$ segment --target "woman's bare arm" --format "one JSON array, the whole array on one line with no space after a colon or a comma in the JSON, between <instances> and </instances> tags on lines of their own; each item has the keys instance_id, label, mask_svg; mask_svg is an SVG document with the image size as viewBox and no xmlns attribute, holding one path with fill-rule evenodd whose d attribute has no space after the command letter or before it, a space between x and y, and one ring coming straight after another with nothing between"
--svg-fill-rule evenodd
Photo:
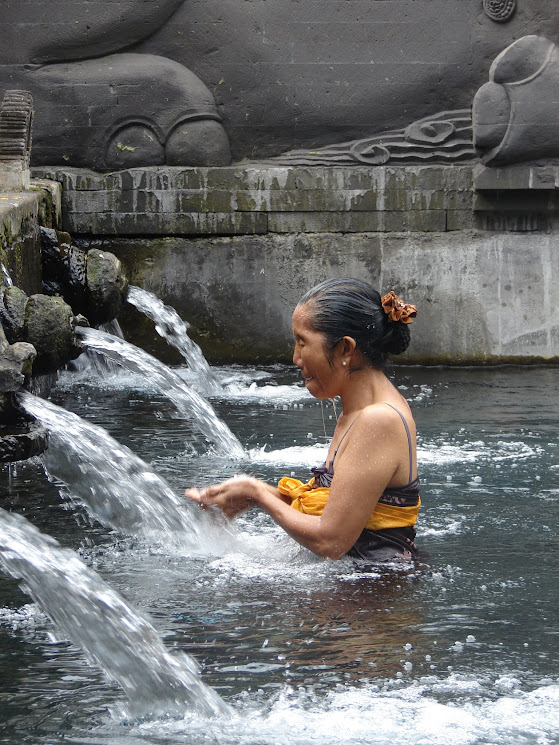
<instances>
[{"instance_id":1,"label":"woman's bare arm","mask_svg":"<svg viewBox=\"0 0 559 745\"><path fill-rule=\"evenodd\" d=\"M356 422L342 452L338 453L335 464L335 473L328 501L320 517L300 513L283 500L277 489L255 479L232 479L202 491L196 499L201 505L216 505L228 516L233 516L254 503L263 509L289 534L300 543L318 555L336 559L345 554L354 544L367 522L380 496L399 467L403 452L407 452L407 446L402 450L403 441L398 430L395 436L393 417L389 409L385 412L377 407L368 407Z\"/></svg>"}]
</instances>

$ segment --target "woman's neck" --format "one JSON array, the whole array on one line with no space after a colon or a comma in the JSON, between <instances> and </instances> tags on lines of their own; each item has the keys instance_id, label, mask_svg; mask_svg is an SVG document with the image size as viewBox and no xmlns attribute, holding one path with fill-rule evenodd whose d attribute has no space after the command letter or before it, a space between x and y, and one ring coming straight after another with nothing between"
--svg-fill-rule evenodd
<instances>
[{"instance_id":1,"label":"woman's neck","mask_svg":"<svg viewBox=\"0 0 559 745\"><path fill-rule=\"evenodd\" d=\"M350 417L369 405L381 402L394 395L395 388L382 371L369 368L361 370L357 370L349 374L345 385L340 394L342 405L342 416Z\"/></svg>"}]
</instances>

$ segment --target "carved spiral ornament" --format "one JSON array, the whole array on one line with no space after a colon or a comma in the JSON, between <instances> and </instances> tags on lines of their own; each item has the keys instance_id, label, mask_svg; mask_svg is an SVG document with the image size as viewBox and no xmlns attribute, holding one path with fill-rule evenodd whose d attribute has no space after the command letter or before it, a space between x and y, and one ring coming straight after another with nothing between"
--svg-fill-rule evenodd
<instances>
[{"instance_id":1,"label":"carved spiral ornament","mask_svg":"<svg viewBox=\"0 0 559 745\"><path fill-rule=\"evenodd\" d=\"M483 0L483 7L488 17L495 22L503 23L508 21L513 15L516 9L516 0Z\"/></svg>"}]
</instances>

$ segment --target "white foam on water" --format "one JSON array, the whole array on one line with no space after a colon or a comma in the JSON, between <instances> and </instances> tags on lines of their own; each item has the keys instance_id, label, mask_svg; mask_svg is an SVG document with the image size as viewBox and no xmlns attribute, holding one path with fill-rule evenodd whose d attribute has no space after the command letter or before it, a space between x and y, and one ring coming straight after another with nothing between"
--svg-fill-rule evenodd
<instances>
[{"instance_id":1,"label":"white foam on water","mask_svg":"<svg viewBox=\"0 0 559 745\"><path fill-rule=\"evenodd\" d=\"M511 442L506 444L506 448L500 444L498 450L492 443L482 446L478 443L467 443L460 445L433 443L423 443L419 445L417 453L418 465L444 465L458 463L474 463L478 464L489 461L496 463L512 460L517 461L527 459L539 454L537 450L521 442ZM326 445L316 443L310 446L296 445L275 450L266 450L267 447L251 449L248 454L251 461L257 463L313 466L324 462L328 449Z\"/></svg>"},{"instance_id":2,"label":"white foam on water","mask_svg":"<svg viewBox=\"0 0 559 745\"><path fill-rule=\"evenodd\" d=\"M468 529L468 518L465 517L457 519L453 516L449 516L446 520L441 520L439 516L433 519L429 519L428 524L421 512L421 527L420 531L421 539L434 536L441 537L451 535L459 535Z\"/></svg>"},{"instance_id":3,"label":"white foam on water","mask_svg":"<svg viewBox=\"0 0 559 745\"><path fill-rule=\"evenodd\" d=\"M219 392L212 394L224 400L252 403L291 405L296 402L312 402L312 398L304 386L300 383L285 385L273 383L273 373L253 368L248 368L241 370L231 370L231 368L212 368L212 371L223 387ZM90 370L82 371L60 371L58 386L62 389L68 389L77 384L82 383L92 387L110 390L115 389L129 389L139 391L155 391L156 387L151 385L143 376L121 368L114 372L105 373L102 377L93 375ZM199 384L198 377L188 367L180 366L171 368L175 374L184 380L184 382L195 390L200 390L211 397L212 393Z\"/></svg>"},{"instance_id":4,"label":"white foam on water","mask_svg":"<svg viewBox=\"0 0 559 745\"><path fill-rule=\"evenodd\" d=\"M324 445L315 443L309 446L302 446L298 445L280 449L267 451L265 447L252 449L248 452L250 463L273 464L288 466L304 466L309 468L323 463L326 457L328 451L328 447Z\"/></svg>"},{"instance_id":5,"label":"white foam on water","mask_svg":"<svg viewBox=\"0 0 559 745\"><path fill-rule=\"evenodd\" d=\"M247 701L227 723L190 717L181 720L142 723L133 727L124 743L157 739L157 743L175 743L188 736L188 742L200 741L226 745L310 745L338 742L348 745L362 745L366 743L385 745L401 742L412 745L536 745L555 745L559 736L559 684L541 686L530 692L516 691L492 700L498 682L470 680L451 675L445 680L434 677L421 680L416 683L381 687L368 683L361 687L339 686L325 698L316 697L311 690L284 687L268 706L257 701Z\"/></svg>"},{"instance_id":6,"label":"white foam on water","mask_svg":"<svg viewBox=\"0 0 559 745\"><path fill-rule=\"evenodd\" d=\"M42 630L49 625L48 619L38 606L32 603L28 603L17 609L14 609L6 607L0 608L0 625L9 627L13 631L23 631L34 632L38 630Z\"/></svg>"},{"instance_id":7,"label":"white foam on water","mask_svg":"<svg viewBox=\"0 0 559 745\"><path fill-rule=\"evenodd\" d=\"M541 451L521 441L491 441L481 441L465 442L461 444L456 444L444 442L419 442L417 456L419 465L444 465L452 463L479 463L490 460L492 462L517 461L524 460L539 455Z\"/></svg>"}]
</instances>

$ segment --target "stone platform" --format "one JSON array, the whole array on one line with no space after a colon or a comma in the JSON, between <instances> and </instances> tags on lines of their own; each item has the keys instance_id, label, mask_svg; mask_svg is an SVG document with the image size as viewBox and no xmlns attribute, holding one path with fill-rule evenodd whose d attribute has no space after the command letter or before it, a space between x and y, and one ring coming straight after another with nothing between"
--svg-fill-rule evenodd
<instances>
[{"instance_id":1,"label":"stone platform","mask_svg":"<svg viewBox=\"0 0 559 745\"><path fill-rule=\"evenodd\" d=\"M63 218L65 229L74 234L109 235L249 235L302 233L427 232L453 231L474 227L471 166L345 167L283 167L242 163L236 166L217 168L177 168L164 167L136 169L104 174L78 169L34 169L35 174L60 181L63 188Z\"/></svg>"},{"instance_id":2,"label":"stone platform","mask_svg":"<svg viewBox=\"0 0 559 745\"><path fill-rule=\"evenodd\" d=\"M559 180L552 165L491 169L473 165L337 167L282 167L243 163L225 168L147 168L102 174L80 169L36 168L32 175L62 183L62 228L83 241L93 241L118 255L131 282L154 292L191 322L193 335L212 361L289 361L291 354L291 312L299 297L315 283L330 276L361 276L383 291L392 289L420 309L406 363L481 364L559 362L559 255L558 246ZM122 319L128 338L149 349L153 331L142 337L143 322L131 312Z\"/></svg>"}]
</instances>

